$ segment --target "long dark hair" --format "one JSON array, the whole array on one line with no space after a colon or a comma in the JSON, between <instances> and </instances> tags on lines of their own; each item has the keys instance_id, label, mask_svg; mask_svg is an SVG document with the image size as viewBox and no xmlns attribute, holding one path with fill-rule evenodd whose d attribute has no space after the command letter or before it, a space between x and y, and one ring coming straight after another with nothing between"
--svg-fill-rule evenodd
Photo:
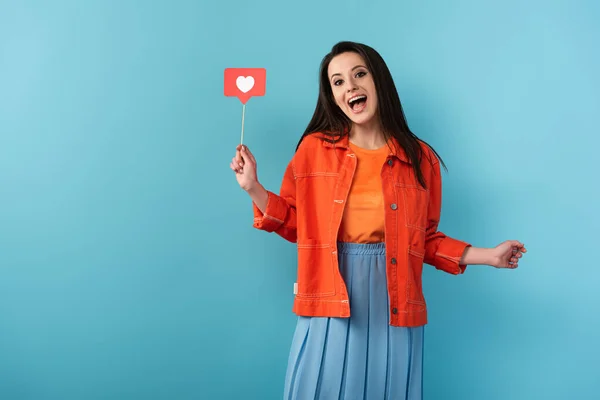
<instances>
[{"instance_id":1,"label":"long dark hair","mask_svg":"<svg viewBox=\"0 0 600 400\"><path fill-rule=\"evenodd\" d=\"M441 158L430 145L420 139L409 129L396 87L391 74L385 62L379 53L369 46L354 42L345 41L335 44L330 52L323 59L320 65L319 92L317 104L312 118L298 143L297 150L304 138L308 135L319 132L326 136L322 139L332 143L336 143L345 136L349 134L352 122L334 102L330 81L328 77L328 65L335 56L348 52L354 52L361 56L373 78L377 94L378 106L377 115L386 141L393 137L403 149L412 164L415 175L422 186L426 187L420 166L423 152L419 140L428 146L438 158L442 165L446 168Z\"/></svg>"}]
</instances>

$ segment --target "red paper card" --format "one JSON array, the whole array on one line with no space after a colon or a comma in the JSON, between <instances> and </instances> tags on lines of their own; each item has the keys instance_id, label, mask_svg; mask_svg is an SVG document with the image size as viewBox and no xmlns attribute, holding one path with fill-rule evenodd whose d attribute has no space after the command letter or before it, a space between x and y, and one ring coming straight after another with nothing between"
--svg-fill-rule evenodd
<instances>
[{"instance_id":1,"label":"red paper card","mask_svg":"<svg viewBox=\"0 0 600 400\"><path fill-rule=\"evenodd\" d=\"M226 68L224 76L224 92L225 96L236 96L244 105L251 97L264 96L266 91L266 69L262 68Z\"/></svg>"}]
</instances>

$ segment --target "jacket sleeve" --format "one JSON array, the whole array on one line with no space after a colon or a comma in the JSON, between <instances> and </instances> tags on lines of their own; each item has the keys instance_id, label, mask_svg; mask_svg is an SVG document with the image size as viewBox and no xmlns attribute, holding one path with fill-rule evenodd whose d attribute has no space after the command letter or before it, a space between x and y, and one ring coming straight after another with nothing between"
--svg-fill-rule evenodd
<instances>
[{"instance_id":1,"label":"jacket sleeve","mask_svg":"<svg viewBox=\"0 0 600 400\"><path fill-rule=\"evenodd\" d=\"M264 215L257 206L253 203L254 222L252 227L269 232L274 232L290 242L295 243L297 239L296 187L296 183L293 165L294 161L292 158L285 171L279 195L268 190L268 200Z\"/></svg>"},{"instance_id":2,"label":"jacket sleeve","mask_svg":"<svg viewBox=\"0 0 600 400\"><path fill-rule=\"evenodd\" d=\"M433 157L434 163L431 170L431 178L428 184L430 196L428 210L428 220L426 232L425 249L425 255L424 262L446 272L457 275L465 272L466 266L459 263L465 250L470 244L450 237L439 231L438 228L441 213L442 195L442 189L440 165L438 159Z\"/></svg>"}]
</instances>

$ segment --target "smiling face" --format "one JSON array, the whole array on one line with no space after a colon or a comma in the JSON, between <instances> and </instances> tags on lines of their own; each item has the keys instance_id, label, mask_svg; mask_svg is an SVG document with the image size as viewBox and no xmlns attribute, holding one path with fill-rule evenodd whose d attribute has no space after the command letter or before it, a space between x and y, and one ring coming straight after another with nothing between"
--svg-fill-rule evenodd
<instances>
[{"instance_id":1,"label":"smiling face","mask_svg":"<svg viewBox=\"0 0 600 400\"><path fill-rule=\"evenodd\" d=\"M366 64L361 56L353 52L345 52L334 57L329 64L328 71L332 92L335 102L344 113L354 124L365 125L373 122L377 114L377 95L374 82L370 71L367 69Z\"/></svg>"}]
</instances>

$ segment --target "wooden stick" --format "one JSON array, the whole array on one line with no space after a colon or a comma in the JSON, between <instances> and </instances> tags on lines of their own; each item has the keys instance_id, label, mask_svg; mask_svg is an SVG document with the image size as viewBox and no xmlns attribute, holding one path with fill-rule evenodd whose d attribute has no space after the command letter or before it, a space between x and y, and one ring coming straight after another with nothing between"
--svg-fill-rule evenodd
<instances>
[{"instance_id":1,"label":"wooden stick","mask_svg":"<svg viewBox=\"0 0 600 400\"><path fill-rule=\"evenodd\" d=\"M242 115L242 122L241 139L240 144L243 144L244 134L244 128L245 110L246 106L247 105L243 104Z\"/></svg>"}]
</instances>

